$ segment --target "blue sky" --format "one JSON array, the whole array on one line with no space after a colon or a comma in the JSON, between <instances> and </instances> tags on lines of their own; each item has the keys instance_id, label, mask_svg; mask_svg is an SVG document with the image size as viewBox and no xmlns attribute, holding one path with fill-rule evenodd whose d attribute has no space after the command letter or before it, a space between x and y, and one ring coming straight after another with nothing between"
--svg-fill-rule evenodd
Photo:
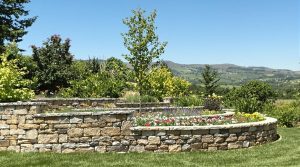
<instances>
[{"instance_id":1,"label":"blue sky","mask_svg":"<svg viewBox=\"0 0 300 167\"><path fill-rule=\"evenodd\" d=\"M300 21L300 2L297 0L109 0L105 1L99 0L34 0L26 6L32 16L37 14L38 18L20 44L20 47L26 50L25 54L31 54L30 45L42 46L42 42L54 34L58 34L65 38L71 38L71 51L75 56L76 59L88 59L88 57L97 57L101 59L105 59L112 56L123 59L121 54L128 53L124 47L121 33L127 30L126 26L122 23L122 19L131 15L131 10L139 8L145 9L148 13L156 8L158 13L156 24L158 28L157 31L161 41L167 41L168 43L165 53L160 58L186 64L217 64L228 63L246 66L264 66L274 68L280 68L296 70L300 70L300 42L299 36L300 29L299 25Z\"/></svg>"}]
</instances>

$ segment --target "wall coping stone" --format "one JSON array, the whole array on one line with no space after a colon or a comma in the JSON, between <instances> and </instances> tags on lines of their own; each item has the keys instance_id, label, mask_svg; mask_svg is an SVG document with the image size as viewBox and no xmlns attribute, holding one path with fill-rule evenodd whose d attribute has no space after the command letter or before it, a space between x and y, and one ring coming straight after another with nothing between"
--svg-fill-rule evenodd
<instances>
[{"instance_id":1,"label":"wall coping stone","mask_svg":"<svg viewBox=\"0 0 300 167\"><path fill-rule=\"evenodd\" d=\"M260 126L273 124L277 122L277 119L269 117L265 117L265 120L257 122L242 123L236 124L219 125L215 125L197 126L148 126L150 127L145 126L141 126L131 127L130 130L135 131L144 131L163 130L197 130L216 129L223 129L240 128L247 127Z\"/></svg>"},{"instance_id":2,"label":"wall coping stone","mask_svg":"<svg viewBox=\"0 0 300 167\"><path fill-rule=\"evenodd\" d=\"M123 111L111 111L95 112L74 112L58 113L46 113L38 114L34 114L33 117L38 118L53 117L70 116L89 116L96 115L94 116L99 115L112 115L127 114L131 114L135 111L131 110L125 110Z\"/></svg>"},{"instance_id":3,"label":"wall coping stone","mask_svg":"<svg viewBox=\"0 0 300 167\"><path fill-rule=\"evenodd\" d=\"M20 101L16 101L18 102L12 102L0 103L0 107L11 106L45 106L48 104L45 102L32 102L30 101L26 102Z\"/></svg>"},{"instance_id":4,"label":"wall coping stone","mask_svg":"<svg viewBox=\"0 0 300 167\"><path fill-rule=\"evenodd\" d=\"M108 101L119 100L123 100L120 98L40 98L36 99L32 99L32 101L99 101L97 100L102 101Z\"/></svg>"}]
</instances>

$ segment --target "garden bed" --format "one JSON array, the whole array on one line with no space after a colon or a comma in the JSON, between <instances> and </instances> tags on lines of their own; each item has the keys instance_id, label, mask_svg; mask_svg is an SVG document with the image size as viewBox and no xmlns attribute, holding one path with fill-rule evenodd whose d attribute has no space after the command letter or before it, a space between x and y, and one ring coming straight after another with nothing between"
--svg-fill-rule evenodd
<instances>
[{"instance_id":1,"label":"garden bed","mask_svg":"<svg viewBox=\"0 0 300 167\"><path fill-rule=\"evenodd\" d=\"M201 151L202 150L223 150L241 148L245 148L272 141L277 140L276 119L266 117L264 121L223 125L199 126L155 126L151 127L143 126L134 126L134 111L125 110L121 111L87 112L53 113L41 113L46 103L19 102L21 103L9 103L1 104L0 111L0 127L1 131L0 150L7 150L19 152L57 152L61 153L78 152L142 152L146 151L159 152Z\"/></svg>"}]
</instances>

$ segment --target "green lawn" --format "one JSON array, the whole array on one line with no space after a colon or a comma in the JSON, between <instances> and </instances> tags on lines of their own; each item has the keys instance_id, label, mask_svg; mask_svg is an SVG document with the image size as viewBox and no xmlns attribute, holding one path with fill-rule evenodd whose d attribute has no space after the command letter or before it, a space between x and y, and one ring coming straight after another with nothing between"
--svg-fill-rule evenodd
<instances>
[{"instance_id":1,"label":"green lawn","mask_svg":"<svg viewBox=\"0 0 300 167\"><path fill-rule=\"evenodd\" d=\"M168 153L161 154L155 153L125 153L127 154L109 153L104 154L96 153L86 153L66 154L44 153L22 153L0 152L0 167L9 166L23 167L34 166L55 166L59 167L76 166L130 166L130 167L134 166L138 167L145 166L171 166L169 167L178 166L300 166L300 128L279 128L279 132L282 137L280 141L248 149L233 150L227 151L205 152L179 153L170 154Z\"/></svg>"}]
</instances>

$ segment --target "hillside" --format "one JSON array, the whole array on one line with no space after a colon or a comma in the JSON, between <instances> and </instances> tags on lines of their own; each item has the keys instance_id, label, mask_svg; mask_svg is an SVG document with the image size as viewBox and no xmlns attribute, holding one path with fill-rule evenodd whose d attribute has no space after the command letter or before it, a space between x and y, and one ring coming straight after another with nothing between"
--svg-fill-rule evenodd
<instances>
[{"instance_id":1,"label":"hillside","mask_svg":"<svg viewBox=\"0 0 300 167\"><path fill-rule=\"evenodd\" d=\"M286 82L290 83L295 84L300 82L300 71L294 71L283 69L274 69L263 67L244 67L231 64L212 64L211 66L219 72L221 79L221 83L225 85L239 85L250 80L258 80L265 81L272 84L286 83ZM204 64L179 64L169 61L164 61L168 65L175 75L180 76L192 82L198 82L199 78L204 67Z\"/></svg>"}]
</instances>

